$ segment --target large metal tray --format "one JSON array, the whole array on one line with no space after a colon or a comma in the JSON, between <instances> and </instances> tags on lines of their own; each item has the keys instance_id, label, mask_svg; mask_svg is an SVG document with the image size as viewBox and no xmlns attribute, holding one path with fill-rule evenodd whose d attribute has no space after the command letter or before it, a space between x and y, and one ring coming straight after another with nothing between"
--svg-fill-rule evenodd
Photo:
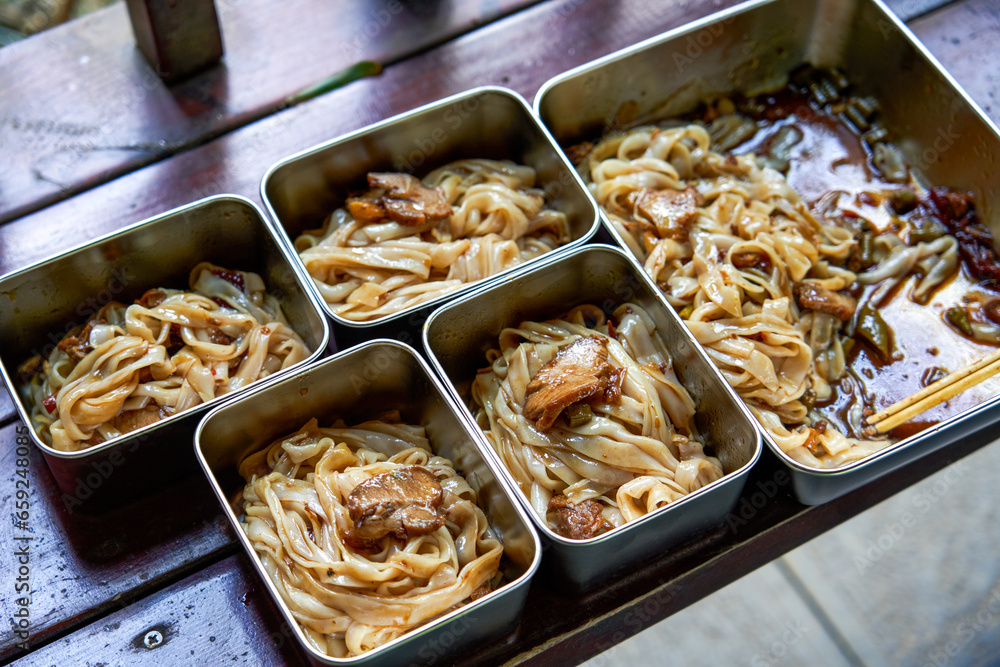
<instances>
[{"instance_id":1,"label":"large metal tray","mask_svg":"<svg viewBox=\"0 0 1000 667\"><path fill-rule=\"evenodd\" d=\"M543 123L562 146L598 137L621 121L620 109L627 108L635 123L673 117L693 110L700 103L731 92L752 93L781 86L793 69L804 63L842 69L860 94L872 95L880 102L883 119L910 165L919 169L928 183L975 192L977 210L996 235L1000 234L1000 182L995 161L1000 153L1000 131L907 28L880 0L764 0L745 3L584 65L549 80L537 93L534 106ZM917 458L1000 419L999 397L852 464L831 471L805 466L788 457L765 432L766 444L789 466L798 500L815 505L849 492ZM605 220L605 229L622 247L629 247Z\"/></svg>"}]
</instances>

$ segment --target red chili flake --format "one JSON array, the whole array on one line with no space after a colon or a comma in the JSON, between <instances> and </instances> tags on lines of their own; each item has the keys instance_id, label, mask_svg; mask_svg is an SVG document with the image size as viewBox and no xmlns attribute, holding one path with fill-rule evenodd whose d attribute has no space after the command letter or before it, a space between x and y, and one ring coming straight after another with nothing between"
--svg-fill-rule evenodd
<instances>
[{"instance_id":1,"label":"red chili flake","mask_svg":"<svg viewBox=\"0 0 1000 667\"><path fill-rule=\"evenodd\" d=\"M215 368L211 368L211 373L213 376L217 375L217 371Z\"/></svg>"},{"instance_id":2,"label":"red chili flake","mask_svg":"<svg viewBox=\"0 0 1000 667\"><path fill-rule=\"evenodd\" d=\"M617 334L613 323L609 318L608 323L608 333L609 337L617 339Z\"/></svg>"},{"instance_id":3,"label":"red chili flake","mask_svg":"<svg viewBox=\"0 0 1000 667\"><path fill-rule=\"evenodd\" d=\"M762 342L763 342L763 334L759 332L751 334L750 334L746 336L746 338L757 341Z\"/></svg>"},{"instance_id":4,"label":"red chili flake","mask_svg":"<svg viewBox=\"0 0 1000 667\"><path fill-rule=\"evenodd\" d=\"M220 306L226 308L231 308L230 304L221 298L219 297L212 297L212 300Z\"/></svg>"},{"instance_id":5,"label":"red chili flake","mask_svg":"<svg viewBox=\"0 0 1000 667\"><path fill-rule=\"evenodd\" d=\"M49 396L42 401L42 404L51 415L56 410L57 404L55 394Z\"/></svg>"},{"instance_id":6,"label":"red chili flake","mask_svg":"<svg viewBox=\"0 0 1000 667\"><path fill-rule=\"evenodd\" d=\"M213 268L211 273L234 285L243 292L247 291L244 277L240 272L221 268Z\"/></svg>"}]
</instances>

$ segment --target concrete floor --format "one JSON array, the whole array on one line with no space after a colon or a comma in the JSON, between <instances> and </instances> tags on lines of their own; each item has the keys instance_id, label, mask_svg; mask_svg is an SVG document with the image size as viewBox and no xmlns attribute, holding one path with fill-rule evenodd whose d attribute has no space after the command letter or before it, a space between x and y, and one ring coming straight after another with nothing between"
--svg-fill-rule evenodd
<instances>
[{"instance_id":1,"label":"concrete floor","mask_svg":"<svg viewBox=\"0 0 1000 667\"><path fill-rule=\"evenodd\" d=\"M1000 665L1000 455L999 440L659 624L583 664L587 667L619 665L749 666L808 665L913 665L919 667Z\"/></svg>"}]
</instances>

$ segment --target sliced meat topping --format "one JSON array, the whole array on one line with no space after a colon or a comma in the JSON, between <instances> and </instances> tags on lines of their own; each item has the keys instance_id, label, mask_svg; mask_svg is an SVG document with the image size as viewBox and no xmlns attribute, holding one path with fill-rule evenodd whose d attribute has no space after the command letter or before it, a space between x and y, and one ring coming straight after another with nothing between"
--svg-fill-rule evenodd
<instances>
[{"instance_id":1,"label":"sliced meat topping","mask_svg":"<svg viewBox=\"0 0 1000 667\"><path fill-rule=\"evenodd\" d=\"M442 489L435 475L426 469L418 466L409 466L376 475L357 485L347 498L347 507L354 525L350 538L355 541L365 542L379 539L391 533L401 539L428 534L444 525L445 518L440 511L443 495Z\"/></svg>"},{"instance_id":2,"label":"sliced meat topping","mask_svg":"<svg viewBox=\"0 0 1000 667\"><path fill-rule=\"evenodd\" d=\"M347 199L347 209L355 219L366 223L379 221L388 218L403 225L420 226L429 221L441 220L450 216L453 210L438 189L425 187L418 179L409 174L397 173L368 173L368 183L374 189L363 196Z\"/></svg>"},{"instance_id":3,"label":"sliced meat topping","mask_svg":"<svg viewBox=\"0 0 1000 667\"><path fill-rule=\"evenodd\" d=\"M488 595L492 592L492 587L489 580L478 587L471 593L470 597L470 601L475 601L484 597Z\"/></svg>"},{"instance_id":4,"label":"sliced meat topping","mask_svg":"<svg viewBox=\"0 0 1000 667\"><path fill-rule=\"evenodd\" d=\"M74 362L78 362L84 358L88 353L94 349L90 344L90 335L92 330L95 325L108 323L103 318L95 319L90 320L83 325L77 326L64 337L57 345L58 349L65 351Z\"/></svg>"},{"instance_id":5,"label":"sliced meat topping","mask_svg":"<svg viewBox=\"0 0 1000 667\"><path fill-rule=\"evenodd\" d=\"M588 157L595 147L593 143L588 141L585 141L566 148L566 154L571 163L575 165L579 165Z\"/></svg>"},{"instance_id":6,"label":"sliced meat topping","mask_svg":"<svg viewBox=\"0 0 1000 667\"><path fill-rule=\"evenodd\" d=\"M689 228L696 218L700 196L694 188L688 187L685 191L679 191L670 189L637 191L633 194L635 210L655 225L661 238L667 238L682 242L686 241Z\"/></svg>"},{"instance_id":7,"label":"sliced meat topping","mask_svg":"<svg viewBox=\"0 0 1000 667\"><path fill-rule=\"evenodd\" d=\"M216 327L207 327L205 331L211 343L221 345L229 345L233 340L233 338L229 336Z\"/></svg>"},{"instance_id":8,"label":"sliced meat topping","mask_svg":"<svg viewBox=\"0 0 1000 667\"><path fill-rule=\"evenodd\" d=\"M846 321L852 318L857 307L857 302L855 298L849 295L824 288L808 283L800 283L795 285L794 291L801 308L829 314L842 321Z\"/></svg>"},{"instance_id":9,"label":"sliced meat topping","mask_svg":"<svg viewBox=\"0 0 1000 667\"><path fill-rule=\"evenodd\" d=\"M137 302L140 305L148 309L154 308L161 304L165 300L167 296L166 292L158 288L153 288L146 291Z\"/></svg>"},{"instance_id":10,"label":"sliced meat topping","mask_svg":"<svg viewBox=\"0 0 1000 667\"><path fill-rule=\"evenodd\" d=\"M612 527L604 519L602 515L602 506L598 501L591 499L575 504L571 503L566 495L556 495L551 500L548 506L548 510L554 510L556 517L556 533L571 539L589 539Z\"/></svg>"},{"instance_id":11,"label":"sliced meat topping","mask_svg":"<svg viewBox=\"0 0 1000 667\"><path fill-rule=\"evenodd\" d=\"M542 367L527 386L524 413L525 417L536 422L536 426L543 431L548 430L562 411L571 404L602 395L605 402L617 402L620 397L620 391L625 369L612 366L608 361L607 339L601 336L588 336L576 340L558 351L556 357Z\"/></svg>"},{"instance_id":12,"label":"sliced meat topping","mask_svg":"<svg viewBox=\"0 0 1000 667\"><path fill-rule=\"evenodd\" d=\"M127 433L157 422L169 416L155 403L146 406L145 408L136 410L129 410L121 412L114 418L113 425L117 430L123 433Z\"/></svg>"}]
</instances>

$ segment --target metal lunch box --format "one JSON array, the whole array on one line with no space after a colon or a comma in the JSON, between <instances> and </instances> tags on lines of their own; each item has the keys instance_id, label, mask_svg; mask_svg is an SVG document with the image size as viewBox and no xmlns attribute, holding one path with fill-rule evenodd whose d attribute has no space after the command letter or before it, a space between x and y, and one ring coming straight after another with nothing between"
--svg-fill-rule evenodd
<instances>
[{"instance_id":1,"label":"metal lunch box","mask_svg":"<svg viewBox=\"0 0 1000 667\"><path fill-rule=\"evenodd\" d=\"M878 99L885 125L901 138L895 143L910 164L919 166L928 182L976 192L977 211L996 236L1000 233L1000 179L996 179L996 156L1000 154L1000 132L901 21L879 0L764 0L745 3L599 59L551 79L537 92L534 109L557 141L563 146L598 137L621 121L620 110L627 108L635 122L670 118L693 110L699 103L727 93L768 90L782 85L795 67L806 62L840 68L858 91ZM790 468L795 492L801 503L821 504L855 489L919 457L996 422L1000 416L1000 397L995 398L859 461L834 470L801 465L782 451L765 432L763 437L775 454ZM604 228L622 247L629 247L607 222Z\"/></svg>"},{"instance_id":2,"label":"metal lunch box","mask_svg":"<svg viewBox=\"0 0 1000 667\"><path fill-rule=\"evenodd\" d=\"M374 340L329 358L296 373L247 391L241 398L211 411L199 424L195 440L196 456L246 551L278 608L313 662L331 665L375 665L406 664L418 660L442 661L478 643L490 641L510 632L516 625L527 594L529 581L540 561L541 547L536 533L504 482L477 448L437 378L412 348L392 340ZM233 508L233 499L246 485L236 469L244 457L285 434L293 433L314 416L323 425L339 417L350 423L358 423L390 408L399 409L405 422L425 425L435 452L450 459L479 494L479 503L505 546L501 566L506 584L479 600L464 606L354 659L333 658L313 650L262 565L239 522L240 508Z\"/></svg>"},{"instance_id":3,"label":"metal lunch box","mask_svg":"<svg viewBox=\"0 0 1000 667\"><path fill-rule=\"evenodd\" d=\"M366 174L373 171L393 171L411 173L419 177L451 161L462 158L508 159L534 167L539 178L535 186L544 189L550 206L565 213L569 218L572 242L551 252L559 252L586 242L599 228L599 215L581 180L543 127L538 123L525 99L513 91L499 87L480 87L407 112L289 157L270 168L262 180L261 193L269 214L283 231L288 248L303 231L318 228L333 210L342 205L351 192L367 189ZM392 315L365 322L353 322L325 309L334 323L334 340L339 349L380 335L416 345L421 324L434 307L469 290L465 288Z\"/></svg>"},{"instance_id":4,"label":"metal lunch box","mask_svg":"<svg viewBox=\"0 0 1000 667\"><path fill-rule=\"evenodd\" d=\"M45 358L71 327L83 323L102 306L113 300L129 303L151 287L187 287L189 270L203 260L228 268L258 272L271 292L277 296L289 323L313 351L304 364L323 353L329 337L328 325L311 291L287 257L284 248L265 221L262 211L243 197L221 195L204 199L130 226L0 278L0 371L21 419L30 425L30 407L23 403L18 366L36 353ZM57 451L43 442L31 428L31 436L53 472L67 509L98 509L178 475L196 470L195 461L183 443L190 440L199 417L215 400L97 446L76 452ZM216 400L228 400L240 392L234 392Z\"/></svg>"},{"instance_id":5,"label":"metal lunch box","mask_svg":"<svg viewBox=\"0 0 1000 667\"><path fill-rule=\"evenodd\" d=\"M667 506L597 537L574 541L556 534L536 515L527 498L518 490L517 497L538 527L564 584L581 591L600 585L607 578L665 553L668 549L695 534L721 524L737 502L746 479L763 446L749 414L639 265L620 249L602 245L590 245L511 274L505 280L489 284L435 311L424 326L424 345L436 370L444 377L453 400L466 405L457 388L468 384L486 363L486 351L495 347L501 330L527 320L543 320L555 317L582 303L595 303L608 312L625 302L634 302L649 311L672 356L675 370L697 405L697 424L701 434L714 449L727 475ZM499 468L504 466L474 421L468 406L461 411L481 446ZM508 484L514 489L518 486L504 469Z\"/></svg>"}]
</instances>

